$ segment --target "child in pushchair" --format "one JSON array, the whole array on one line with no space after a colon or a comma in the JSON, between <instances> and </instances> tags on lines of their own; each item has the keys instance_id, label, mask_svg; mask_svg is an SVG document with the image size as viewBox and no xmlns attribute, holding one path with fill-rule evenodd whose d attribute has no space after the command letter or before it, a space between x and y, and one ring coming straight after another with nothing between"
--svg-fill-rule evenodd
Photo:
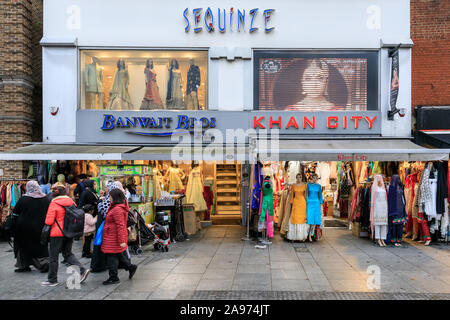
<instances>
[{"instance_id":1,"label":"child in pushchair","mask_svg":"<svg viewBox=\"0 0 450 320\"><path fill-rule=\"evenodd\" d=\"M153 246L154 244L154 249L163 252L168 252L169 250L170 239L168 226L163 226L155 222L152 224L150 224L150 231L153 233L154 237Z\"/></svg>"}]
</instances>

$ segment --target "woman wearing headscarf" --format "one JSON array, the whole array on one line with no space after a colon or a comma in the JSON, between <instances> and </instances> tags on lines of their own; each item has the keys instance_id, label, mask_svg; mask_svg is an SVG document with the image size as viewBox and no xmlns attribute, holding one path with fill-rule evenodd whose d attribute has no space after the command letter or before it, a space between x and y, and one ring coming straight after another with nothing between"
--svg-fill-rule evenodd
<instances>
[{"instance_id":1,"label":"woman wearing headscarf","mask_svg":"<svg viewBox=\"0 0 450 320\"><path fill-rule=\"evenodd\" d=\"M66 190L66 195L69 195L70 193L70 185L67 183L66 182L65 175L63 174L59 174L57 177L57 182L59 182L65 186Z\"/></svg>"},{"instance_id":2,"label":"woman wearing headscarf","mask_svg":"<svg viewBox=\"0 0 450 320\"><path fill-rule=\"evenodd\" d=\"M403 232L403 228L404 224L407 220L407 216L405 208L406 202L405 200L403 186L401 182L398 174L392 175L391 181L389 186L388 199L388 206L389 238L391 242L396 246L401 246Z\"/></svg>"},{"instance_id":3,"label":"woman wearing headscarf","mask_svg":"<svg viewBox=\"0 0 450 320\"><path fill-rule=\"evenodd\" d=\"M49 256L48 247L40 244L41 232L44 225L47 211L50 201L42 191L37 181L29 181L26 185L26 192L18 201L12 212L16 217L16 226L14 240L14 253L17 260L15 272L26 272L31 271L30 266L31 264L43 273L48 271L48 258Z\"/></svg>"},{"instance_id":4,"label":"woman wearing headscarf","mask_svg":"<svg viewBox=\"0 0 450 320\"><path fill-rule=\"evenodd\" d=\"M376 240L379 246L386 246L385 241L387 236L388 216L387 194L382 175L381 174L377 174L374 179L371 190L370 222L372 234L372 238Z\"/></svg>"},{"instance_id":5,"label":"woman wearing headscarf","mask_svg":"<svg viewBox=\"0 0 450 320\"><path fill-rule=\"evenodd\" d=\"M96 192L96 182L93 180L85 180L84 183L85 188L81 194L79 201L78 207L82 208L84 205L89 204L93 205L95 209L94 213L94 217L97 216L98 211L97 208L99 198Z\"/></svg>"}]
</instances>

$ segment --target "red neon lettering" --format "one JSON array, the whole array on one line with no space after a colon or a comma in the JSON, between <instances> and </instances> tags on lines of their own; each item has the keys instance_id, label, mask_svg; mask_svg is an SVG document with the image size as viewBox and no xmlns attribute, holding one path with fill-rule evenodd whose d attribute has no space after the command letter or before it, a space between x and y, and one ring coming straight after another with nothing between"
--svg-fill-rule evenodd
<instances>
[{"instance_id":1,"label":"red neon lettering","mask_svg":"<svg viewBox=\"0 0 450 320\"><path fill-rule=\"evenodd\" d=\"M281 128L281 117L282 116L278 117L278 121L273 121L272 116L270 116L270 127L272 130L273 124L278 124L278 127Z\"/></svg>"},{"instance_id":2,"label":"red neon lettering","mask_svg":"<svg viewBox=\"0 0 450 320\"><path fill-rule=\"evenodd\" d=\"M333 116L329 116L331 117L328 117L327 126L327 128L337 128L338 126L338 117ZM335 121L335 123L333 124L331 124L331 121Z\"/></svg>"},{"instance_id":3,"label":"red neon lettering","mask_svg":"<svg viewBox=\"0 0 450 320\"><path fill-rule=\"evenodd\" d=\"M254 115L254 126L255 130L257 126L258 126L263 129L265 129L265 127L259 122L262 121L265 117L263 116L257 119L256 115L255 117Z\"/></svg>"},{"instance_id":4,"label":"red neon lettering","mask_svg":"<svg viewBox=\"0 0 450 320\"><path fill-rule=\"evenodd\" d=\"M306 117L304 117L303 127L305 130L307 123L313 130L315 127L315 116L313 116L312 121L312 122Z\"/></svg>"},{"instance_id":5,"label":"red neon lettering","mask_svg":"<svg viewBox=\"0 0 450 320\"><path fill-rule=\"evenodd\" d=\"M358 129L359 127L359 120L363 119L363 117L361 116L353 116L352 115L351 120L354 120L355 122L355 129Z\"/></svg>"},{"instance_id":6,"label":"red neon lettering","mask_svg":"<svg viewBox=\"0 0 450 320\"><path fill-rule=\"evenodd\" d=\"M365 121L366 119L369 124L369 129L372 129L373 125L373 122L376 120L377 116L374 116L373 119L371 119L367 116L365 116Z\"/></svg>"},{"instance_id":7,"label":"red neon lettering","mask_svg":"<svg viewBox=\"0 0 450 320\"><path fill-rule=\"evenodd\" d=\"M293 126L297 129L298 129L298 125L294 117L292 116L289 121L286 127L286 129L287 129L292 126Z\"/></svg>"},{"instance_id":8,"label":"red neon lettering","mask_svg":"<svg viewBox=\"0 0 450 320\"><path fill-rule=\"evenodd\" d=\"M347 126L347 116L344 116L344 127L346 130Z\"/></svg>"}]
</instances>

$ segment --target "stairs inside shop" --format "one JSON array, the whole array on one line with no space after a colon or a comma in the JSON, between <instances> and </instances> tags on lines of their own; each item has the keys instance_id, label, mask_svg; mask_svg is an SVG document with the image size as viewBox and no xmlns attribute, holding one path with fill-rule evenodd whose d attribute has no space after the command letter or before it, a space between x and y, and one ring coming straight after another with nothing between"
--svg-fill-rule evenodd
<instances>
[{"instance_id":1,"label":"stairs inside shop","mask_svg":"<svg viewBox=\"0 0 450 320\"><path fill-rule=\"evenodd\" d=\"M241 198L241 167L237 164L215 164L215 192L216 206L215 215L211 216L213 224L218 224L235 225L240 223L242 211Z\"/></svg>"}]
</instances>

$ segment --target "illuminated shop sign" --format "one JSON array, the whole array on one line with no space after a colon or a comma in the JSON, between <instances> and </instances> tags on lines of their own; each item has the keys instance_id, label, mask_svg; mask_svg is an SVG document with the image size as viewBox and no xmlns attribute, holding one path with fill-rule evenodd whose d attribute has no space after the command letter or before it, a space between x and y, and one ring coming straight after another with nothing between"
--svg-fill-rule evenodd
<instances>
[{"instance_id":1,"label":"illuminated shop sign","mask_svg":"<svg viewBox=\"0 0 450 320\"><path fill-rule=\"evenodd\" d=\"M163 136L167 136L175 134L173 130L177 130L181 131L193 129L196 125L201 127L202 129L215 128L216 126L216 118L212 117L204 117L198 118L185 115L178 115L174 117L125 117L119 116L115 117L110 114L104 114L101 129L104 130L110 130L122 128L158 129L172 129L164 132L161 131L155 132L129 132L131 133L140 135Z\"/></svg>"},{"instance_id":2,"label":"illuminated shop sign","mask_svg":"<svg viewBox=\"0 0 450 320\"><path fill-rule=\"evenodd\" d=\"M253 116L253 129L287 129L291 128L296 129L313 129L320 128L335 129L339 128L344 129L350 128L359 129L362 127L364 129L370 129L374 128L374 124L378 117L379 116L371 116L357 115L351 116L345 115L341 116L335 115L331 115L319 118L313 115L314 116L292 116L288 117L284 116Z\"/></svg>"},{"instance_id":3,"label":"illuminated shop sign","mask_svg":"<svg viewBox=\"0 0 450 320\"><path fill-rule=\"evenodd\" d=\"M248 29L249 32L252 33L258 30L258 20L261 21L257 16L261 14L265 32L270 32L275 28L269 26L271 15L275 10L271 9L260 10L259 8L254 8L249 10L241 9L235 10L232 6L229 10L225 9L212 10L209 6L203 13L203 8L196 8L191 10L187 8L182 12L186 23L184 31L189 32L191 25L195 33L201 32L204 28L209 32L214 32L216 28L222 33L226 31L228 26L230 32L234 28L239 32Z\"/></svg>"}]
</instances>

